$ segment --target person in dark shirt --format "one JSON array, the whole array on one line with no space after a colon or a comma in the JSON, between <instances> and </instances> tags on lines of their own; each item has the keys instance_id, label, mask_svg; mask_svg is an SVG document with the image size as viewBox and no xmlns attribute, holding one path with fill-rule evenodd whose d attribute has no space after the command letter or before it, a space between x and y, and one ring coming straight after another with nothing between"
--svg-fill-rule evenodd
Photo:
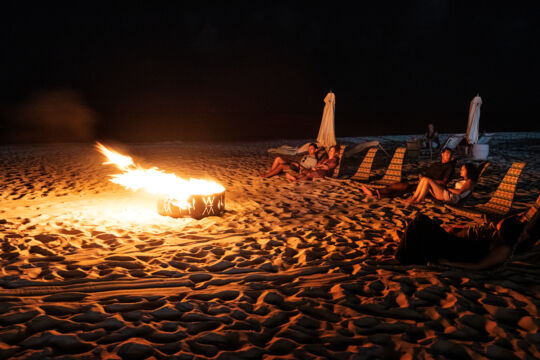
<instances>
[{"instance_id":1,"label":"person in dark shirt","mask_svg":"<svg viewBox=\"0 0 540 360\"><path fill-rule=\"evenodd\" d=\"M453 176L455 168L455 162L452 157L453 154L451 149L446 148L441 153L441 162L433 164L429 167L428 167L424 173L419 175L419 178L427 177L433 180L442 186L446 186ZM404 195L413 191L416 189L417 183L412 183L405 180L405 181L394 183L380 189L372 190L367 187L368 186L362 185L361 187L364 193L368 196L375 196L380 199L383 198L390 198Z\"/></svg>"},{"instance_id":2,"label":"person in dark shirt","mask_svg":"<svg viewBox=\"0 0 540 360\"><path fill-rule=\"evenodd\" d=\"M438 132L435 129L435 127L433 123L429 123L431 124L428 124L428 131L425 133L423 143L423 147L425 148L436 149L440 147L440 143L439 136Z\"/></svg>"}]
</instances>

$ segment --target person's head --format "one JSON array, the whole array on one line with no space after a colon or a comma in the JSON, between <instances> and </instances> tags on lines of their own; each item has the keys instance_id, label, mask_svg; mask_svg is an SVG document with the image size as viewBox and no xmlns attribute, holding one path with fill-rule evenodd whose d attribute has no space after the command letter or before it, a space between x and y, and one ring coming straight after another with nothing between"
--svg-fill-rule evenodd
<instances>
[{"instance_id":1,"label":"person's head","mask_svg":"<svg viewBox=\"0 0 540 360\"><path fill-rule=\"evenodd\" d=\"M462 165L460 172L461 177L465 179L469 179L473 181L477 181L477 170L474 164L470 163L466 163Z\"/></svg>"},{"instance_id":2,"label":"person's head","mask_svg":"<svg viewBox=\"0 0 540 360\"><path fill-rule=\"evenodd\" d=\"M515 216L511 216L501 220L496 227L498 231L500 238L504 243L508 244L512 244L516 242L518 238L524 227L524 224Z\"/></svg>"},{"instance_id":3,"label":"person's head","mask_svg":"<svg viewBox=\"0 0 540 360\"><path fill-rule=\"evenodd\" d=\"M318 147L317 146L315 143L310 143L308 147L308 153L310 156L314 156L316 152Z\"/></svg>"},{"instance_id":4,"label":"person's head","mask_svg":"<svg viewBox=\"0 0 540 360\"><path fill-rule=\"evenodd\" d=\"M441 162L444 163L450 162L452 160L453 152L451 149L447 148L446 148L442 150L441 155Z\"/></svg>"},{"instance_id":5,"label":"person's head","mask_svg":"<svg viewBox=\"0 0 540 360\"><path fill-rule=\"evenodd\" d=\"M435 127L433 123L429 123L428 126L428 132L430 133L434 133L435 131Z\"/></svg>"},{"instance_id":6,"label":"person's head","mask_svg":"<svg viewBox=\"0 0 540 360\"><path fill-rule=\"evenodd\" d=\"M333 157L338 155L338 146L336 145L334 145L329 148L328 153L329 158L333 158Z\"/></svg>"}]
</instances>

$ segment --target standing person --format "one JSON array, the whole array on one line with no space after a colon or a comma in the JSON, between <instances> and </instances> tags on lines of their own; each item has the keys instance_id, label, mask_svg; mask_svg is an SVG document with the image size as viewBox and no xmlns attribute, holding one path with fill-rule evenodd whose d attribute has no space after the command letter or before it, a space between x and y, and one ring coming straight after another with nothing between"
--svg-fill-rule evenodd
<instances>
[{"instance_id":1,"label":"standing person","mask_svg":"<svg viewBox=\"0 0 540 360\"><path fill-rule=\"evenodd\" d=\"M337 165L339 160L338 149L337 145L334 145L329 148L328 153L328 158L321 161L313 168L305 171L298 176L294 176L286 172L287 179L291 182L309 180L316 178L322 178L326 176L330 176L334 170Z\"/></svg>"},{"instance_id":2,"label":"standing person","mask_svg":"<svg viewBox=\"0 0 540 360\"><path fill-rule=\"evenodd\" d=\"M447 188L441 185L434 180L428 177L422 177L417 187L415 192L411 197L407 199L407 203L418 203L425 199L429 192L435 199L448 203L456 204L470 194L477 179L476 168L472 163L466 163L461 168L460 174L463 179L459 181L455 184L455 188Z\"/></svg>"},{"instance_id":3,"label":"standing person","mask_svg":"<svg viewBox=\"0 0 540 360\"><path fill-rule=\"evenodd\" d=\"M452 179L455 169L455 162L452 157L453 154L451 149L446 148L441 153L441 162L433 164L429 167L428 167L424 173L419 175L420 179L426 177L434 180L434 181L442 186L446 186L448 182ZM417 184L406 181L391 184L381 189L371 190L367 186L363 185L360 187L367 196L375 196L379 199L384 198L390 198L404 195L415 190Z\"/></svg>"},{"instance_id":4,"label":"standing person","mask_svg":"<svg viewBox=\"0 0 540 360\"><path fill-rule=\"evenodd\" d=\"M269 171L260 174L261 177L266 178L274 176L279 174L283 172L294 172L300 174L305 171L313 168L317 164L318 160L317 155L317 151L318 147L315 143L311 143L308 147L308 154L304 155L300 161L301 162L287 161L280 157L279 156L275 158L272 166Z\"/></svg>"},{"instance_id":5,"label":"standing person","mask_svg":"<svg viewBox=\"0 0 540 360\"><path fill-rule=\"evenodd\" d=\"M424 134L423 147L425 148L438 149L440 146L439 134L438 133L435 129L435 127L433 123L429 123L428 126L428 131Z\"/></svg>"}]
</instances>

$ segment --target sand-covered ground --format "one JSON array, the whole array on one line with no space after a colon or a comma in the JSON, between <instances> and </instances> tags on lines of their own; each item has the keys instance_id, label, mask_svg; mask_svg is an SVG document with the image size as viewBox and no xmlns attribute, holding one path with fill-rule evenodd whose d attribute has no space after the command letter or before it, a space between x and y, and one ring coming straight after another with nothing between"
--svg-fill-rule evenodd
<instances>
[{"instance_id":1,"label":"sand-covered ground","mask_svg":"<svg viewBox=\"0 0 540 360\"><path fill-rule=\"evenodd\" d=\"M118 171L103 163L103 158L91 145L67 144L0 147L0 358L26 358L222 359L296 358L300 359L439 358L475 358L504 359L540 357L540 249L512 259L505 265L489 271L478 272L455 269L397 265L393 259L398 233L405 228L407 220L417 211L440 218L444 224L474 224L472 220L456 215L433 201L406 208L400 199L377 201L364 197L357 183L326 180L292 185L281 177L262 179L257 174L272 164L267 149L285 143L297 145L303 142L275 142L222 144L190 143L129 144L118 148L148 167L155 166L179 176L216 179L226 187L226 212L220 217L209 217L201 220L168 218L157 215L155 199L141 192L134 193L108 181L108 175ZM471 204L485 202L513 161L528 162L519 180L513 208L524 209L540 194L540 134L500 134L491 143L490 159L492 166L477 186ZM405 160L404 175L412 178L430 159ZM378 138L388 153L405 144L406 137ZM342 173L352 175L363 156L345 158ZM373 168L381 175L389 160L379 151ZM346 138L344 142L368 140Z\"/></svg>"}]
</instances>

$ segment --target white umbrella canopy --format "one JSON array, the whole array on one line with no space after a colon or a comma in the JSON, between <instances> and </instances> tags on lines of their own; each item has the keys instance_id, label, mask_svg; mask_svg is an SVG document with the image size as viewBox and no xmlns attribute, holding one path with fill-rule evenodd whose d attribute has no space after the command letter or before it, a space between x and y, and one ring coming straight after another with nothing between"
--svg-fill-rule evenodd
<instances>
[{"instance_id":1,"label":"white umbrella canopy","mask_svg":"<svg viewBox=\"0 0 540 360\"><path fill-rule=\"evenodd\" d=\"M335 108L335 94L330 91L326 96L324 100L325 104L321 123L320 128L317 139L317 143L321 146L328 147L336 144L334 124Z\"/></svg>"},{"instance_id":2,"label":"white umbrella canopy","mask_svg":"<svg viewBox=\"0 0 540 360\"><path fill-rule=\"evenodd\" d=\"M471 144L475 144L478 142L479 130L480 110L481 104L482 106L482 101L479 95L476 95L472 100L470 104L469 114L468 119L468 123L466 135L468 143Z\"/></svg>"}]
</instances>

